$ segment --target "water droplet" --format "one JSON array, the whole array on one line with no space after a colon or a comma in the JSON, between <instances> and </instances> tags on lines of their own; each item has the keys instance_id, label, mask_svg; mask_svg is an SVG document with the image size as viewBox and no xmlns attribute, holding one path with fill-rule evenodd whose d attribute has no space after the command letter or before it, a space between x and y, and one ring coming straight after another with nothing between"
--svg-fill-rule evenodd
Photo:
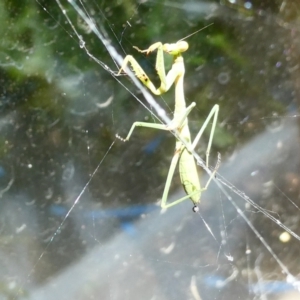
<instances>
[{"instance_id":1,"label":"water droplet","mask_svg":"<svg viewBox=\"0 0 300 300\"><path fill-rule=\"evenodd\" d=\"M228 83L230 79L230 76L228 72L221 72L218 76L218 80L220 84L224 85Z\"/></svg>"},{"instance_id":2,"label":"water droplet","mask_svg":"<svg viewBox=\"0 0 300 300\"><path fill-rule=\"evenodd\" d=\"M283 118L279 116L278 115L276 112L274 112L271 118L267 118L266 120L267 122L267 126L266 126L269 131L273 132L277 132L281 130L283 126Z\"/></svg>"},{"instance_id":3,"label":"water droplet","mask_svg":"<svg viewBox=\"0 0 300 300\"><path fill-rule=\"evenodd\" d=\"M49 187L46 192L45 194L45 198L47 199L51 199L53 195L53 189Z\"/></svg>"},{"instance_id":4,"label":"water droplet","mask_svg":"<svg viewBox=\"0 0 300 300\"><path fill-rule=\"evenodd\" d=\"M66 165L62 175L62 179L66 181L68 181L72 179L74 175L75 171L74 164L72 162L68 162Z\"/></svg>"},{"instance_id":5,"label":"water droplet","mask_svg":"<svg viewBox=\"0 0 300 300\"><path fill-rule=\"evenodd\" d=\"M279 240L284 243L286 243L290 241L291 237L291 236L288 232L284 231L286 232L282 232L279 236Z\"/></svg>"},{"instance_id":6,"label":"water droplet","mask_svg":"<svg viewBox=\"0 0 300 300\"><path fill-rule=\"evenodd\" d=\"M262 197L265 199L271 196L273 192L274 186L274 184L272 180L266 182L264 182L262 186Z\"/></svg>"},{"instance_id":7,"label":"water droplet","mask_svg":"<svg viewBox=\"0 0 300 300\"><path fill-rule=\"evenodd\" d=\"M250 2L245 2L244 7L247 9L251 9L252 7L252 3Z\"/></svg>"},{"instance_id":8,"label":"water droplet","mask_svg":"<svg viewBox=\"0 0 300 300\"><path fill-rule=\"evenodd\" d=\"M250 174L253 178L255 176L260 172L257 170L254 171L250 173L252 174Z\"/></svg>"},{"instance_id":9,"label":"water droplet","mask_svg":"<svg viewBox=\"0 0 300 300\"><path fill-rule=\"evenodd\" d=\"M81 37L80 38L79 44L80 48L84 48L85 47L85 43Z\"/></svg>"}]
</instances>

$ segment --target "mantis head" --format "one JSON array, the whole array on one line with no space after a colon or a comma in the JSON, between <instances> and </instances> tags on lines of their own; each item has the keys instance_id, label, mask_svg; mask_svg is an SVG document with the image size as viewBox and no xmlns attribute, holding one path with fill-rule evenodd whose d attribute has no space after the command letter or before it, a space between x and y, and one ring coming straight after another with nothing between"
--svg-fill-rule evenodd
<instances>
[{"instance_id":1,"label":"mantis head","mask_svg":"<svg viewBox=\"0 0 300 300\"><path fill-rule=\"evenodd\" d=\"M187 42L182 40L175 43L169 44L167 43L163 45L163 50L171 55L179 55L187 50L189 46Z\"/></svg>"}]
</instances>

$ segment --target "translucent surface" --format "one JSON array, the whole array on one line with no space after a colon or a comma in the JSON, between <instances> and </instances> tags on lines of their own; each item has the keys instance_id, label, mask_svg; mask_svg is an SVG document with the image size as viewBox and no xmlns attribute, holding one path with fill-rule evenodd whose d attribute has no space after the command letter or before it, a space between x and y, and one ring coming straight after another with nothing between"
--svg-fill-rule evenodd
<instances>
[{"instance_id":1,"label":"translucent surface","mask_svg":"<svg viewBox=\"0 0 300 300\"><path fill-rule=\"evenodd\" d=\"M56 1L4 1L0 3L1 32L0 75L1 118L0 125L0 299L109 299L133 300L138 299L217 299L299 299L299 236L300 214L299 207L300 179L299 107L299 20L300 6L297 1L205 1L140 1L98 1L72 2ZM173 43L211 23L209 27L187 39L190 47L184 55L186 71L184 88L187 103L197 102L189 117L190 129L194 137L214 104L221 106L209 162L214 166L220 152L221 164L216 179L201 196L200 213L192 213L193 202L187 201L162 212L159 205L173 153L176 139L172 133L138 127L127 144L115 138L116 133L125 137L134 121L158 122L156 110L148 104L141 92L127 75L115 77L119 67L113 53L134 55L156 85L155 54L145 55L137 52L132 46L145 49L155 42ZM170 119L174 108L174 89L154 99ZM170 192L170 201L180 198L184 193L176 172ZM209 134L208 130L194 151L204 159ZM200 179L203 187L209 176L199 166ZM173 61L166 56L167 70ZM103 35L102 39L95 33L97 29Z\"/></svg>"}]
</instances>

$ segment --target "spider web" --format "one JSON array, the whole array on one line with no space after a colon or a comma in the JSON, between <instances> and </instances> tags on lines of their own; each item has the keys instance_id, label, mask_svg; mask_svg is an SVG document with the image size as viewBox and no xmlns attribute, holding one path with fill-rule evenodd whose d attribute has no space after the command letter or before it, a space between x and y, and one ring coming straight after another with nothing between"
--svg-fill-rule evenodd
<instances>
[{"instance_id":1,"label":"spider web","mask_svg":"<svg viewBox=\"0 0 300 300\"><path fill-rule=\"evenodd\" d=\"M215 4L194 6L165 3L118 4L106 6L104 2L64 2L56 1L56 6L48 6L38 1L42 23L48 30L42 40L43 58L51 57L50 63L44 62L35 67L23 60L20 69L33 76L38 72L44 76L48 84L40 83L32 98L28 117L22 117L30 124L25 132L32 151L39 148L31 157L25 139L21 140L24 151L11 171L11 177L2 190L4 209L15 232L9 246L15 245L11 258L21 255L15 264L7 264L9 271L4 279L13 298L17 299L28 293L28 298L39 299L80 299L88 296L103 299L273 299L296 291L298 284L296 277L300 271L297 262L299 209L297 202L299 195L298 181L299 149L297 123L295 75L292 71L294 53L286 46L291 28L287 26L283 7L270 25L256 15L249 17L249 10L237 6L233 11ZM129 143L123 144L113 136L117 133L125 136L134 120L145 120L169 123L168 113L172 116L173 94L172 90L161 99L154 99L131 73L130 79L117 77L115 73L122 60L120 53L133 53L132 45L147 46L156 41L175 41L207 24L199 15L204 15L215 23L213 27L189 40L190 48L185 57L187 71L185 87L187 101L197 101L197 111L191 114L190 126L194 134L214 103L219 103L221 108L212 156L213 161L218 151L222 153L221 167L215 181L201 197L201 215L193 214L187 201L163 213L154 202L160 199L174 146L174 136L151 130L138 129ZM205 154L205 139L193 155L209 175L198 153ZM166 25L156 19L159 11L161 16L171 9L173 13ZM12 59L1 67L18 69L20 59ZM183 195L180 189L170 199L178 199ZM3 229L6 239L10 228L7 224ZM21 45L16 43L15 47L6 48L21 51ZM140 56L144 64L153 58ZM276 38L285 36L284 42L275 42ZM208 175L203 174L200 182L206 182ZM238 20L232 16L233 12L243 17ZM114 15L122 16L118 21L112 20ZM276 37L268 37L276 28ZM18 164L27 169L21 173ZM267 55L252 55L258 51ZM174 177L174 186L180 183ZM19 250L25 242L25 251ZM28 46L26 53L35 48ZM56 53L51 53L53 43ZM7 255L7 251L3 245L3 253ZM252 13L259 13L253 8Z\"/></svg>"}]
</instances>

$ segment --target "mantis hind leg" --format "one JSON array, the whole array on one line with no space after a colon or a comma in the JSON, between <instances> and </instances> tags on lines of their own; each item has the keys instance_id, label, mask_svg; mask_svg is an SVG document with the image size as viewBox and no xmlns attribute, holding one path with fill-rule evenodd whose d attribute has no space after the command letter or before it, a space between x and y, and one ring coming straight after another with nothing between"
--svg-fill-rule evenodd
<instances>
[{"instance_id":1,"label":"mantis hind leg","mask_svg":"<svg viewBox=\"0 0 300 300\"><path fill-rule=\"evenodd\" d=\"M192 144L192 150L194 150L194 149L198 143L205 129L207 128L208 124L212 117L213 117L213 121L209 138L209 140L206 152L206 166L209 167L209 158L212 142L216 126L217 122L218 115L219 109L219 105L216 104L211 110L209 114L199 131Z\"/></svg>"},{"instance_id":2,"label":"mantis hind leg","mask_svg":"<svg viewBox=\"0 0 300 300\"><path fill-rule=\"evenodd\" d=\"M209 158L211 147L216 125L217 124L217 120L219 109L219 105L216 104L211 110L208 116L199 131L192 144L192 149L193 151L199 141L204 131L207 127L210 120L213 118L213 120L207 148L206 153L206 167L209 167ZM214 177L220 165L221 158L219 153L218 155L218 160L215 167L211 173L209 178L204 188L201 189L201 191L206 191L211 181Z\"/></svg>"},{"instance_id":3,"label":"mantis hind leg","mask_svg":"<svg viewBox=\"0 0 300 300\"><path fill-rule=\"evenodd\" d=\"M176 167L180 158L181 151L177 150L174 155L172 159L167 178L162 198L161 203L161 208L166 208L171 207L183 201L190 199L193 194L201 193L207 189L211 181L215 175L219 166L220 162L220 158L218 155L218 161L205 186L199 190L198 190L170 203L167 203L168 196L170 188ZM206 164L208 167L209 159L209 155L217 121L219 106L215 105L212 109L199 131L193 142L191 146L191 150L194 150L202 135L204 131L207 127L211 119L213 118L213 122L212 125L208 144L206 152ZM178 122L175 126L180 126L184 121L195 105L193 102L189 107L187 107L184 113L179 120L175 120ZM197 203L194 203L193 211L196 212L198 211ZM171 129L169 126L167 128Z\"/></svg>"}]
</instances>

